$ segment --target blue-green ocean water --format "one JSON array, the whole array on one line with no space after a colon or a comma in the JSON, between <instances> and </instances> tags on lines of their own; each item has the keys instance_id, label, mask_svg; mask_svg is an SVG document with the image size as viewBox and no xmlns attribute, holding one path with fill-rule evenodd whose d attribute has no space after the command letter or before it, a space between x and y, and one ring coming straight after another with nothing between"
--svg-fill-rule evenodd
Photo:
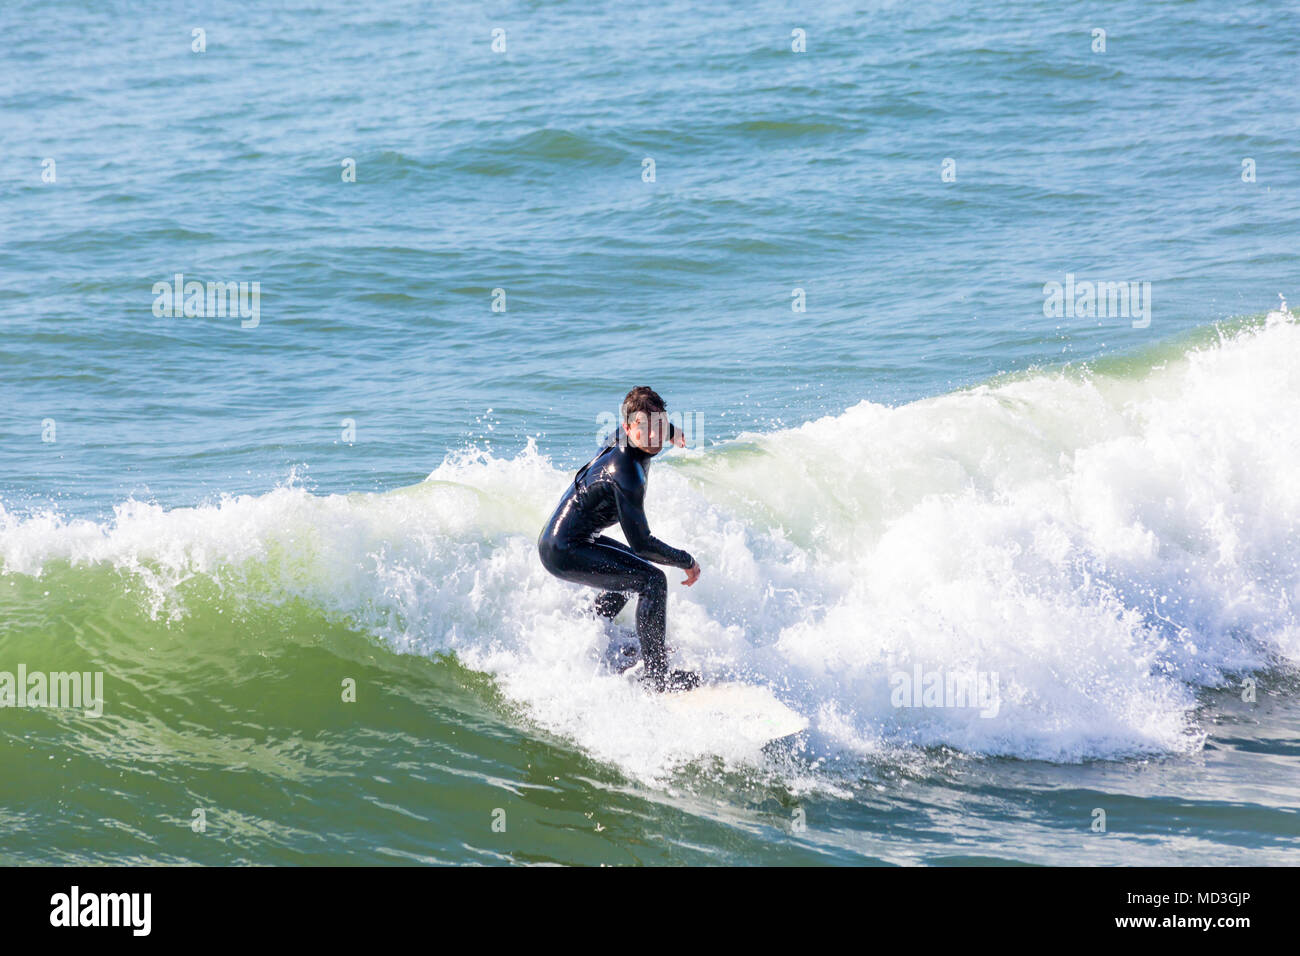
<instances>
[{"instance_id":1,"label":"blue-green ocean water","mask_svg":"<svg viewBox=\"0 0 1300 956\"><path fill-rule=\"evenodd\" d=\"M105 711L0 708L0 862L1106 863L1300 863L1300 621L1300 330L1277 296L1295 297L1300 239L1300 12L1281 4L560 3L15 3L0 5L0 671L102 671ZM650 383L691 426L691 446L656 463L647 506L655 534L700 557L701 583L671 590L668 643L707 678L763 684L811 722L800 737L758 751L717 726L685 725L598 665L604 635L578 612L586 596L544 573L532 548L539 529L626 390ZM896 706L895 677L915 669L996 677L1000 708ZM188 281L258 283L256 316L159 314L156 288L179 273ZM1142 287L1149 314L1047 314L1045 285L1068 279Z\"/></svg>"}]
</instances>

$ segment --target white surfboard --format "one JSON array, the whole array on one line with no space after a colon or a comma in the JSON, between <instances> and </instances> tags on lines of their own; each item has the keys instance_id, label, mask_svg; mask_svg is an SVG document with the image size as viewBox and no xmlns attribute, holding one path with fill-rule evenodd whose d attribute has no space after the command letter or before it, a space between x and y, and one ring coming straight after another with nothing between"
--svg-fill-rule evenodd
<instances>
[{"instance_id":1,"label":"white surfboard","mask_svg":"<svg viewBox=\"0 0 1300 956\"><path fill-rule=\"evenodd\" d=\"M693 720L706 722L742 739L760 745L799 733L809 726L808 720L779 701L769 688L740 683L729 682L703 685L688 691L666 692L661 695L662 704L676 714L687 715Z\"/></svg>"},{"instance_id":2,"label":"white surfboard","mask_svg":"<svg viewBox=\"0 0 1300 956\"><path fill-rule=\"evenodd\" d=\"M688 717L692 720L721 727L729 734L759 746L800 732L808 727L808 720L780 702L768 688L735 682L702 685L689 691L667 691L657 696L673 713ZM624 673L641 662L639 642L635 630L611 623L606 628L609 641L603 656L604 664L611 673Z\"/></svg>"}]
</instances>

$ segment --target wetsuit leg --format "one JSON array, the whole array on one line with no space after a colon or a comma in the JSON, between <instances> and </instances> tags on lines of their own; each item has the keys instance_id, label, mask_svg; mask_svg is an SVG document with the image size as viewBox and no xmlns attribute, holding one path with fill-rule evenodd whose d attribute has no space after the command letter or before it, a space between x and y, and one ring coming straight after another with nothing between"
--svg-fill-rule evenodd
<instances>
[{"instance_id":1,"label":"wetsuit leg","mask_svg":"<svg viewBox=\"0 0 1300 956\"><path fill-rule=\"evenodd\" d=\"M613 591L604 591L593 600L593 610L596 615L611 620L617 617L630 598L630 594Z\"/></svg>"},{"instance_id":2,"label":"wetsuit leg","mask_svg":"<svg viewBox=\"0 0 1300 956\"><path fill-rule=\"evenodd\" d=\"M593 600L593 611L599 616L612 620L620 613L630 598L630 593L615 591L604 591ZM615 539L602 535L597 537L594 543L616 548L632 554L630 548Z\"/></svg>"},{"instance_id":3,"label":"wetsuit leg","mask_svg":"<svg viewBox=\"0 0 1300 956\"><path fill-rule=\"evenodd\" d=\"M660 568L640 558L616 542L603 543L597 541L547 548L542 556L545 565L550 572L565 580L598 588L605 592L636 593L638 597L636 616L638 636L647 673L660 683L665 678L667 667L665 643L667 591L667 577Z\"/></svg>"}]
</instances>

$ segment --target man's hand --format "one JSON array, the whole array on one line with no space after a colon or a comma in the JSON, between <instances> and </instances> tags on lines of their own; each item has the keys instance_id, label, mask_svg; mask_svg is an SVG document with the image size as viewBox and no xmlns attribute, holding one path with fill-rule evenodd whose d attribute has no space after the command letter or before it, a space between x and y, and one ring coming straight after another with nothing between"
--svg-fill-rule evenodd
<instances>
[{"instance_id":1,"label":"man's hand","mask_svg":"<svg viewBox=\"0 0 1300 956\"><path fill-rule=\"evenodd\" d=\"M687 576L681 583L686 586L692 586L700 576L701 570L698 562L694 562L686 571Z\"/></svg>"},{"instance_id":2,"label":"man's hand","mask_svg":"<svg viewBox=\"0 0 1300 956\"><path fill-rule=\"evenodd\" d=\"M677 447L684 448L686 443L684 432L671 423L669 427L670 435L670 442Z\"/></svg>"}]
</instances>

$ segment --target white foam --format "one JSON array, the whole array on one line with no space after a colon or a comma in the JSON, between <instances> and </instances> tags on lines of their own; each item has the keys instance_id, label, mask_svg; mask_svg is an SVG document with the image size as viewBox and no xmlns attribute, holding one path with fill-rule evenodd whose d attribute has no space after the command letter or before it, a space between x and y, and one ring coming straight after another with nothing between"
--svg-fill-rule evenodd
<instances>
[{"instance_id":1,"label":"white foam","mask_svg":"<svg viewBox=\"0 0 1300 956\"><path fill-rule=\"evenodd\" d=\"M670 638L680 665L701 668L707 677L762 682L813 722L804 744L810 758L849 753L872 757L903 747L947 745L974 753L1060 760L1193 751L1204 739L1193 718L1197 692L1300 658L1298 548L1300 537L1300 327L1276 312L1265 324L1174 359L1140 378L1041 374L892 408L866 403L797 428L742 436L729 448L667 453L654 469L647 506L655 535L698 556L704 576L689 590L670 568ZM420 486L389 493L317 497L294 485L209 506L171 510L129 501L106 524L0 512L0 557L5 573L38 574L50 561L112 565L135 575L156 615L184 618L183 582L205 575L246 598L301 598L370 630L397 650L425 654L453 650L467 666L486 670L541 725L639 777L659 778L684 762L714 754L731 764L759 763L763 755L709 727L693 726L598 665L604 629L577 614L591 593L551 578L536 560L535 537L572 474L551 464L532 443L511 460L481 452L452 455ZM895 707L891 678L919 666L926 672L997 674L999 693L996 716L968 707Z\"/></svg>"}]
</instances>

